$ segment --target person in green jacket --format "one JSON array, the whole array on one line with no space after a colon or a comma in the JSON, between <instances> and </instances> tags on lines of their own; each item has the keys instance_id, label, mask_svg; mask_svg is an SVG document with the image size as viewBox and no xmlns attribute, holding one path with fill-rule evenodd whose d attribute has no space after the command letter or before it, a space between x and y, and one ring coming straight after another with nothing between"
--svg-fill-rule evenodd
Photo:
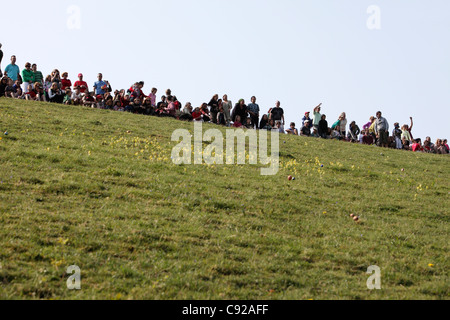
<instances>
[{"instance_id":1,"label":"person in green jacket","mask_svg":"<svg viewBox=\"0 0 450 320\"><path fill-rule=\"evenodd\" d=\"M35 75L31 68L31 65L28 61L25 65L25 69L22 72L22 78L23 82L22 86L22 90L25 94L28 90L28 85L32 85L32 86L34 89Z\"/></svg>"}]
</instances>

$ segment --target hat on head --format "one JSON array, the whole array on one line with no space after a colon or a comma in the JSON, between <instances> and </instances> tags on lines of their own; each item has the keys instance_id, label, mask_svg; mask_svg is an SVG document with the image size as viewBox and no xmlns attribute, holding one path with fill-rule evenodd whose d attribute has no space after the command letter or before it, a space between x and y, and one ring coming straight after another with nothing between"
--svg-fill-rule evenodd
<instances>
[{"instance_id":1,"label":"hat on head","mask_svg":"<svg viewBox=\"0 0 450 320\"><path fill-rule=\"evenodd\" d=\"M78 77L82 77L83 75L84 74L80 73L79 72Z\"/></svg>"},{"instance_id":2,"label":"hat on head","mask_svg":"<svg viewBox=\"0 0 450 320\"><path fill-rule=\"evenodd\" d=\"M305 116L306 115L310 114L310 112L305 112Z\"/></svg>"}]
</instances>

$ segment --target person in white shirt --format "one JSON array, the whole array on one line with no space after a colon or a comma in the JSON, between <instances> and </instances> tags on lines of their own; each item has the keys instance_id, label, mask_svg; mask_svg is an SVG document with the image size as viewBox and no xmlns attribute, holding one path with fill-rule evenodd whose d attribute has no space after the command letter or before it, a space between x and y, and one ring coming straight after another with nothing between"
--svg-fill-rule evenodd
<instances>
[{"instance_id":1,"label":"person in white shirt","mask_svg":"<svg viewBox=\"0 0 450 320\"><path fill-rule=\"evenodd\" d=\"M71 98L75 106L76 105L81 105L82 103L83 96L81 92L79 87L76 87L73 92Z\"/></svg>"}]
</instances>

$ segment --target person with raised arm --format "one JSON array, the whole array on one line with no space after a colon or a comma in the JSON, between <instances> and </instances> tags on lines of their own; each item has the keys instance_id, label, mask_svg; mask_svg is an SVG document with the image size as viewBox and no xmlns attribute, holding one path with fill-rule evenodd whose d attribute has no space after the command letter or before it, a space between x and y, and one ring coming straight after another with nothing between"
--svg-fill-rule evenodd
<instances>
[{"instance_id":1,"label":"person with raised arm","mask_svg":"<svg viewBox=\"0 0 450 320\"><path fill-rule=\"evenodd\" d=\"M321 103L316 107L314 108L313 115L313 124L312 122L313 127L317 129L319 133L319 123L322 119L321 110L322 103Z\"/></svg>"}]
</instances>

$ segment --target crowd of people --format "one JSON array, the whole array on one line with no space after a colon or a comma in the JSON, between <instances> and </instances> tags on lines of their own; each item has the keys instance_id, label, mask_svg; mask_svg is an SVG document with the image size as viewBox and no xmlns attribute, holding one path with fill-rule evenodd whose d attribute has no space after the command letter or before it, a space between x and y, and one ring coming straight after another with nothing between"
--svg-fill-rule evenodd
<instances>
[{"instance_id":1,"label":"crowd of people","mask_svg":"<svg viewBox=\"0 0 450 320\"><path fill-rule=\"evenodd\" d=\"M410 125L395 123L391 135L389 124L380 111L360 128L355 121L349 122L346 113L342 113L337 120L330 126L320 104L311 112L306 112L302 120L302 124L299 131L293 121L286 130L284 112L279 101L264 114L257 103L257 99L254 95L248 104L241 98L235 106L225 94L221 100L217 94L213 96L209 102L195 108L188 102L183 106L169 88L157 102L157 89L153 87L148 95L143 92L144 82L136 82L128 89L117 90L113 91L109 81L104 81L101 72L91 90L83 78L83 74L78 74L78 80L72 84L67 72L61 73L56 69L44 78L42 72L38 71L36 64L26 63L24 68L21 72L16 63L16 56L11 56L11 62L5 69L4 76L1 71L1 62L3 54L0 49L0 97L4 97L49 102L70 105L80 105L92 108L106 109L162 117L171 117L181 120L210 122L214 124L237 128L241 128L265 130L273 130L283 134L296 135L326 139L333 139L369 145L375 144L381 147L439 154L449 154L450 150L446 139L438 139L434 144L429 136L423 141L413 137L412 130L414 125L412 117Z\"/></svg>"}]
</instances>

